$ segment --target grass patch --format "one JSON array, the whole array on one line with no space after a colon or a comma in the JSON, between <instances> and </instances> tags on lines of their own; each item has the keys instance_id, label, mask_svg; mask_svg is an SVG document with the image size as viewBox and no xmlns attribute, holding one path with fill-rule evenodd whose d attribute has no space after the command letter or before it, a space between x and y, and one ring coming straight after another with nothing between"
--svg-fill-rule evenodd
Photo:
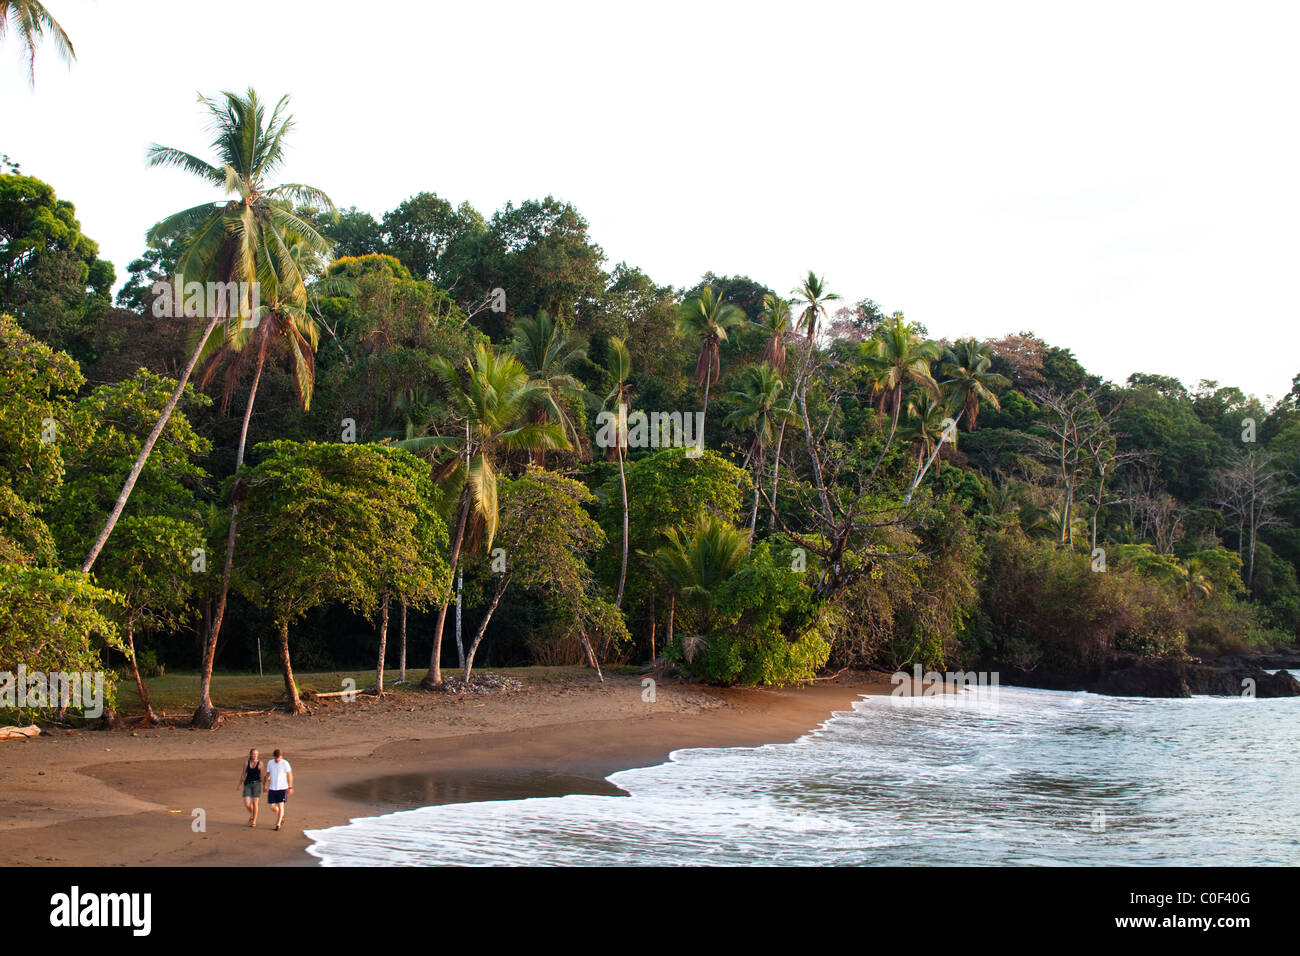
<instances>
[{"instance_id":1,"label":"grass patch","mask_svg":"<svg viewBox=\"0 0 1300 956\"><path fill-rule=\"evenodd\" d=\"M269 709L273 702L284 698L283 676L278 673L267 672L263 675L238 673L219 673L213 675L211 692L214 705L222 711L245 711ZM145 679L155 711L178 717L191 713L198 705L198 672L173 672L160 677ZM300 693L311 692L323 693L344 690L344 679L353 679L358 693L373 689L375 682L374 669L361 670L301 672L295 674ZM531 666L512 668L490 668L491 672L515 678L527 684L548 684L567 679L595 678L594 672L583 666ZM428 670L408 668L406 684L396 684L396 671L385 671L385 693L392 693L395 697L425 695L418 687ZM142 709L134 682L129 675L119 677L118 710L123 717L140 716ZM444 668L445 678L461 677L460 668ZM485 670L477 667L475 673Z\"/></svg>"}]
</instances>

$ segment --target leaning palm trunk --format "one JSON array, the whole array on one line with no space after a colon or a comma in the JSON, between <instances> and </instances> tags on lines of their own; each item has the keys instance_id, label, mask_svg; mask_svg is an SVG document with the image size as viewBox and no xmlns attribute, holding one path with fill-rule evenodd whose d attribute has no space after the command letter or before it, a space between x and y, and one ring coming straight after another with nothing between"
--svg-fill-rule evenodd
<instances>
[{"instance_id":1,"label":"leaning palm trunk","mask_svg":"<svg viewBox=\"0 0 1300 956\"><path fill-rule=\"evenodd\" d=\"M192 372L208 339L223 317L219 314L210 320L184 370L172 395L147 439L126 479L111 513L83 563L82 572L89 573L121 515L126 503L153 448L167 424L183 393Z\"/></svg>"},{"instance_id":2,"label":"leaning palm trunk","mask_svg":"<svg viewBox=\"0 0 1300 956\"><path fill-rule=\"evenodd\" d=\"M195 726L212 727L218 716L209 696L216 648L227 604L229 588L233 566L233 559L238 523L239 505L238 482L244 459L248 430L264 364L267 338L263 334L259 347L259 356L242 423L237 452L234 474L236 484L232 491L231 522L228 530L221 585L215 615L204 646L200 679L201 700L192 721Z\"/></svg>"},{"instance_id":3,"label":"leaning palm trunk","mask_svg":"<svg viewBox=\"0 0 1300 956\"><path fill-rule=\"evenodd\" d=\"M905 497L904 505L909 504L915 492L919 486L926 472L939 454L944 442L940 440L935 442L934 449L929 458L926 462L924 468L920 469L914 479Z\"/></svg>"},{"instance_id":4,"label":"leaning palm trunk","mask_svg":"<svg viewBox=\"0 0 1300 956\"><path fill-rule=\"evenodd\" d=\"M779 474L781 462L781 452L787 421L782 420L778 434L774 458L774 472L773 476L769 518L769 530L775 530L777 497L779 485ZM796 378L786 410L788 414L792 411L803 380L809 368L812 352L812 345L811 340L799 373Z\"/></svg>"},{"instance_id":5,"label":"leaning palm trunk","mask_svg":"<svg viewBox=\"0 0 1300 956\"><path fill-rule=\"evenodd\" d=\"M442 678L440 662L442 646L442 639L447 611L452 599L449 584L447 600L442 603L434 630L433 646L428 673L420 685L427 690L438 689L442 684ZM450 573L454 579L457 569L466 529L470 504L470 491L468 485L462 490L462 504L456 533L450 555Z\"/></svg>"},{"instance_id":6,"label":"leaning palm trunk","mask_svg":"<svg viewBox=\"0 0 1300 956\"><path fill-rule=\"evenodd\" d=\"M706 376L704 386L705 384L701 426L701 444L703 441L703 424L707 417L707 410L709 402L709 396L712 377L712 368L710 367Z\"/></svg>"},{"instance_id":7,"label":"leaning palm trunk","mask_svg":"<svg viewBox=\"0 0 1300 956\"><path fill-rule=\"evenodd\" d=\"M468 686L476 652L485 635L489 623L509 582L508 576L503 575L498 582L491 602L485 613L468 652L463 672L464 683Z\"/></svg>"},{"instance_id":8,"label":"leaning palm trunk","mask_svg":"<svg viewBox=\"0 0 1300 956\"><path fill-rule=\"evenodd\" d=\"M154 726L158 721L156 716L152 709L150 697L139 669L133 638L134 630L134 621L129 621L126 629L127 645L130 656L133 674L144 715L144 726Z\"/></svg>"},{"instance_id":9,"label":"leaning palm trunk","mask_svg":"<svg viewBox=\"0 0 1300 956\"><path fill-rule=\"evenodd\" d=\"M822 506L825 519L829 525L834 522L833 516L820 464L820 460L815 448L813 436L806 405L806 381L805 386L799 393L800 412L804 428L806 441L812 465L813 476Z\"/></svg>"},{"instance_id":10,"label":"leaning palm trunk","mask_svg":"<svg viewBox=\"0 0 1300 956\"><path fill-rule=\"evenodd\" d=\"M596 670L599 679L603 684L603 673L601 669L600 664L589 640L585 628L580 628L580 636L582 644L586 653L589 665Z\"/></svg>"},{"instance_id":11,"label":"leaning palm trunk","mask_svg":"<svg viewBox=\"0 0 1300 956\"><path fill-rule=\"evenodd\" d=\"M752 541L756 527L756 520L759 503L761 475L765 466L766 454L766 448L761 446L755 468L754 491L754 499L749 527L750 536Z\"/></svg>"},{"instance_id":12,"label":"leaning palm trunk","mask_svg":"<svg viewBox=\"0 0 1300 956\"><path fill-rule=\"evenodd\" d=\"M616 597L615 606L621 608L626 578L629 544L629 513L624 461L624 453L621 434L619 438L618 456L623 516L622 559L619 582Z\"/></svg>"}]
</instances>

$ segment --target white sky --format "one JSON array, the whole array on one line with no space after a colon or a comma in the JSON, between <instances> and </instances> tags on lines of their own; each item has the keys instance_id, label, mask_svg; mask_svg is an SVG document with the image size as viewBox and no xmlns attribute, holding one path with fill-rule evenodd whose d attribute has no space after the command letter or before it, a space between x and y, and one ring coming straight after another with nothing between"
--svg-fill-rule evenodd
<instances>
[{"instance_id":1,"label":"white sky","mask_svg":"<svg viewBox=\"0 0 1300 956\"><path fill-rule=\"evenodd\" d=\"M1300 366L1295 280L1300 251L1299 5L1291 3L712 3L426 3L227 0L217 7L161 0L46 0L75 43L79 59L68 70L48 44L38 54L34 91L12 35L0 47L0 149L75 204L83 227L120 271L143 250L145 229L166 214L215 196L179 171L148 170L144 151L153 140L209 156L197 94L253 86L268 100L290 92L297 125L283 179L321 186L341 206L355 205L378 216L420 189L471 203L486 216L506 202L552 195L574 202L612 263L625 259L663 284L690 285L705 271L747 275L784 292L812 267L850 301L866 296L925 323L933 336L988 336L1026 329L1074 351L1088 369L1120 382L1135 370L1218 380L1264 396L1285 394Z\"/></svg>"}]
</instances>

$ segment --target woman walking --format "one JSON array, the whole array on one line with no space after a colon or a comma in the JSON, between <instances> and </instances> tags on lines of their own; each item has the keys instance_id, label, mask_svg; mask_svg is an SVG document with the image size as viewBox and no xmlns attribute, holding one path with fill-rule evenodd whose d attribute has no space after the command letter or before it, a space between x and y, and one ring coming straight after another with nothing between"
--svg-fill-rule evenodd
<instances>
[{"instance_id":1,"label":"woman walking","mask_svg":"<svg viewBox=\"0 0 1300 956\"><path fill-rule=\"evenodd\" d=\"M257 750L251 749L241 772L241 784L244 806L249 812L249 827L256 827L263 777L265 771Z\"/></svg>"}]
</instances>

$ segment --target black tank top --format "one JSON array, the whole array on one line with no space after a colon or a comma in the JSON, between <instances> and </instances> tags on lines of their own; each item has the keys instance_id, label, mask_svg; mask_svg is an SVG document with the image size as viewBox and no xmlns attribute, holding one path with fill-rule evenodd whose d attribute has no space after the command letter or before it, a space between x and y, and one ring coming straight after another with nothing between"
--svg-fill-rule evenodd
<instances>
[{"instance_id":1,"label":"black tank top","mask_svg":"<svg viewBox=\"0 0 1300 956\"><path fill-rule=\"evenodd\" d=\"M257 783L261 783L261 774L260 765L254 766L246 766L245 781L246 784Z\"/></svg>"}]
</instances>

